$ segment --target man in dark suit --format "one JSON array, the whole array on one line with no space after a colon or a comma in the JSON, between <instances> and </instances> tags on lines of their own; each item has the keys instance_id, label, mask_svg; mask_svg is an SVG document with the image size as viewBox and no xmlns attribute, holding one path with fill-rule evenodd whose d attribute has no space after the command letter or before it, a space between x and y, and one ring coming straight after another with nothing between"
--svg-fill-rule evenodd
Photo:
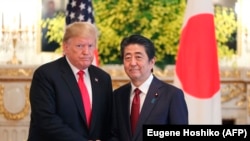
<instances>
[{"instance_id":1,"label":"man in dark suit","mask_svg":"<svg viewBox=\"0 0 250 141\"><path fill-rule=\"evenodd\" d=\"M96 66L92 65L92 63L94 56L94 51L97 45L97 38L98 34L95 26L87 22L76 22L67 26L65 32L63 39L63 48L64 56L52 62L50 62L39 67L34 73L30 91L31 114L31 118L28 141L83 141L92 140L96 141L99 140L103 141L108 140L110 133L110 126L112 113L113 93L112 83L110 75ZM84 108L87 104L82 101L81 91L78 85L78 78L81 77L77 74L79 70L84 71L84 80L88 95L90 102L90 124L87 123L86 112Z\"/></svg>"},{"instance_id":2,"label":"man in dark suit","mask_svg":"<svg viewBox=\"0 0 250 141\"><path fill-rule=\"evenodd\" d=\"M121 54L123 61L124 69L129 78L130 78L131 82L120 87L114 90L114 106L115 112L114 119L116 120L114 125L113 132L117 140L122 141L143 141L143 125L151 124L155 125L159 124L163 125L172 124L188 124L188 112L186 103L184 97L183 91L175 87L160 80L153 75L153 69L155 62L155 49L153 43L147 38L143 36L139 35L132 35L128 37L123 39L121 43ZM140 106L136 108L139 112L138 119L135 120L132 115L134 115L134 105ZM139 100L137 99L135 103L134 96L136 97L134 91L138 87L140 90L139 94L138 92Z\"/></svg>"}]
</instances>

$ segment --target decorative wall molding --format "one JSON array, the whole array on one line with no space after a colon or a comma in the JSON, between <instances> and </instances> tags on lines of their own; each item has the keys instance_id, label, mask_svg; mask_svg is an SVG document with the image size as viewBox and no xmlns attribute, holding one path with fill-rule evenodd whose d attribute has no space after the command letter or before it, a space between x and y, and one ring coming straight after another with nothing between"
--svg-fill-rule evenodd
<instances>
[{"instance_id":1,"label":"decorative wall molding","mask_svg":"<svg viewBox=\"0 0 250 141\"><path fill-rule=\"evenodd\" d=\"M15 91L9 91L14 93L10 93L5 91L5 87L2 85L0 85L0 114L3 114L6 119L11 120L18 120L22 119L26 116L27 116L30 110L29 95L29 88L30 88L27 84L25 87L23 92L22 89L21 89L17 87L15 88L11 88L11 90L17 90L19 91L16 95ZM17 105L17 103L18 103L20 104ZM16 104L16 105L15 107L14 104Z\"/></svg>"},{"instance_id":2,"label":"decorative wall molding","mask_svg":"<svg viewBox=\"0 0 250 141\"><path fill-rule=\"evenodd\" d=\"M33 73L33 69L31 68L17 68L19 69L13 68L7 68L5 69L1 69L0 72L0 76L11 77L11 78L16 77L31 77Z\"/></svg>"},{"instance_id":3,"label":"decorative wall molding","mask_svg":"<svg viewBox=\"0 0 250 141\"><path fill-rule=\"evenodd\" d=\"M8 66L0 66L0 137L0 141L4 141L8 140L15 141L22 141L26 139L28 134L28 130L30 118L29 89L33 74L37 66L26 66L20 65ZM226 119L235 123L233 124L250 124L250 68L231 68L222 67L220 70L221 90L222 114L223 119ZM108 65L104 66L100 66L111 75L114 89L124 84L130 82L126 74L123 69L123 65ZM164 70L158 68L154 68L154 74L159 78L168 83L173 83L174 71L174 66L167 66Z\"/></svg>"}]
</instances>

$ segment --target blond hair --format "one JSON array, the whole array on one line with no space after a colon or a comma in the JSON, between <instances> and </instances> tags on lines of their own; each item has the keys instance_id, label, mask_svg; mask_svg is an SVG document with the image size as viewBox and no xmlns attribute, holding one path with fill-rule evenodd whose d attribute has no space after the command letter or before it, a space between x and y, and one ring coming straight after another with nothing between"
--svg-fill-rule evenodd
<instances>
[{"instance_id":1,"label":"blond hair","mask_svg":"<svg viewBox=\"0 0 250 141\"><path fill-rule=\"evenodd\" d=\"M63 42L65 42L69 40L70 38L75 37L92 38L94 38L96 42L98 38L98 31L96 27L96 26L89 22L74 22L70 24L66 27L65 32L63 38Z\"/></svg>"}]
</instances>

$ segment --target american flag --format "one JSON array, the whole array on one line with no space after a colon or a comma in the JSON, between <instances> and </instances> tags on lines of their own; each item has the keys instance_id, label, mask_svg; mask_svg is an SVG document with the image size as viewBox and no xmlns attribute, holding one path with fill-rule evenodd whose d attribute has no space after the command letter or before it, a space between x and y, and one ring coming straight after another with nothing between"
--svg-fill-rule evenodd
<instances>
[{"instance_id":1,"label":"american flag","mask_svg":"<svg viewBox=\"0 0 250 141\"><path fill-rule=\"evenodd\" d=\"M66 23L67 25L74 22L79 21L86 21L90 22L94 24L94 22L93 9L91 0L69 0L69 3L67 4Z\"/></svg>"},{"instance_id":2,"label":"american flag","mask_svg":"<svg viewBox=\"0 0 250 141\"><path fill-rule=\"evenodd\" d=\"M69 0L67 5L66 18L66 23L67 25L71 23L76 22L82 21L85 22L85 21L89 22L93 24L95 24L94 16L93 11L92 1L90 0ZM93 63L93 65L99 66L98 51L96 48L95 53L95 55Z\"/></svg>"}]
</instances>

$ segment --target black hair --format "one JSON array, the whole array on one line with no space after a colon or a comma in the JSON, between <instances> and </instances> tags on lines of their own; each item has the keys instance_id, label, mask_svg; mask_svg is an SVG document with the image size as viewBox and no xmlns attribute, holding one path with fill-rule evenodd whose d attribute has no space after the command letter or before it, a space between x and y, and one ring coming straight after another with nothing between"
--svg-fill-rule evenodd
<instances>
[{"instance_id":1,"label":"black hair","mask_svg":"<svg viewBox=\"0 0 250 141\"><path fill-rule=\"evenodd\" d=\"M153 42L149 39L148 38L138 34L134 34L132 35L131 35L127 37L123 38L123 39L120 44L121 53L121 57L123 60L124 56L124 51L127 46L131 44L138 44L143 46L147 55L149 59L150 60L154 58L155 56L155 48Z\"/></svg>"}]
</instances>

